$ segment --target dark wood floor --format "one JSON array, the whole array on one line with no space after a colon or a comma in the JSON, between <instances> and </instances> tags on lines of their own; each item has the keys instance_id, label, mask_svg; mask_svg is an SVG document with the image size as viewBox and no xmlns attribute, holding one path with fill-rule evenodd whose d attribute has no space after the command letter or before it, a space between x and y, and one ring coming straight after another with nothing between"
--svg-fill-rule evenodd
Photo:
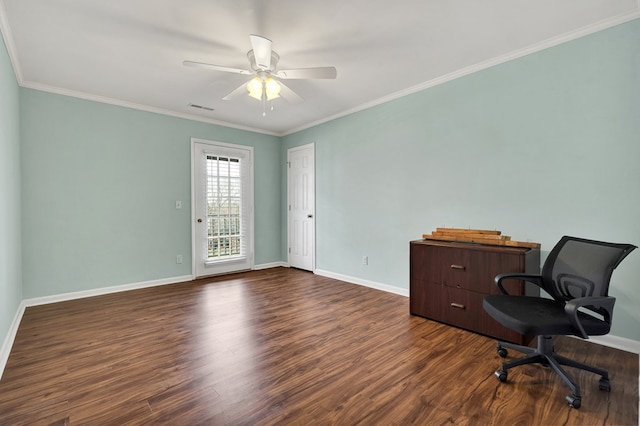
<instances>
[{"instance_id":1,"label":"dark wood floor","mask_svg":"<svg viewBox=\"0 0 640 426\"><path fill-rule=\"evenodd\" d=\"M24 315L0 387L0 425L43 424L162 424L263 425L267 424L336 425L555 424L638 424L638 355L567 338L557 340L555 349L566 355L610 369L612 393L598 391L598 377L587 373L575 373L583 392L583 408L571 409L563 400L569 391L548 367L526 366L511 371L508 383L500 383L492 374L501 362L492 339L409 315L407 298L285 268L246 273L28 308Z\"/></svg>"}]
</instances>

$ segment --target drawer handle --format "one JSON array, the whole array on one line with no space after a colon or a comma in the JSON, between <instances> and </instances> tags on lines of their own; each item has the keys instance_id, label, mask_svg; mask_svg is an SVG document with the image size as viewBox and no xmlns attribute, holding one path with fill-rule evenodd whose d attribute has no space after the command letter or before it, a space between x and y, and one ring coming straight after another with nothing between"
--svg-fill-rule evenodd
<instances>
[{"instance_id":1,"label":"drawer handle","mask_svg":"<svg viewBox=\"0 0 640 426\"><path fill-rule=\"evenodd\" d=\"M450 265L451 269L461 270L465 270L465 266L463 265L452 264Z\"/></svg>"},{"instance_id":2,"label":"drawer handle","mask_svg":"<svg viewBox=\"0 0 640 426\"><path fill-rule=\"evenodd\" d=\"M457 303L450 303L451 307L459 309L465 309L465 305Z\"/></svg>"}]
</instances>

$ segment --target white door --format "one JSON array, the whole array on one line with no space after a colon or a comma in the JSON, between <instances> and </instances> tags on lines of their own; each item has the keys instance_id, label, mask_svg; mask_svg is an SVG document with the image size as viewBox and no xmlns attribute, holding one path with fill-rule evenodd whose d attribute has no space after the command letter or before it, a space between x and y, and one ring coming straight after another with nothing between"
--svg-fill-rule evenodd
<instances>
[{"instance_id":1,"label":"white door","mask_svg":"<svg viewBox=\"0 0 640 426\"><path fill-rule=\"evenodd\" d=\"M289 249L288 262L291 267L312 271L315 269L315 175L314 144L288 149L288 235Z\"/></svg>"},{"instance_id":2,"label":"white door","mask_svg":"<svg viewBox=\"0 0 640 426\"><path fill-rule=\"evenodd\" d=\"M253 265L253 147L227 144L196 139L192 139L192 196L193 226L193 270L196 277L218 274L251 269Z\"/></svg>"}]
</instances>

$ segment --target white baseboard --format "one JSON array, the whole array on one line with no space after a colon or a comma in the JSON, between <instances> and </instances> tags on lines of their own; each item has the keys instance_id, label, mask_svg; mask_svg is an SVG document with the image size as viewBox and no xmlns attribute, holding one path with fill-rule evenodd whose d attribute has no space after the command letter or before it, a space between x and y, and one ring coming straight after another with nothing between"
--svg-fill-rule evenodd
<instances>
[{"instance_id":1,"label":"white baseboard","mask_svg":"<svg viewBox=\"0 0 640 426\"><path fill-rule=\"evenodd\" d=\"M318 269L313 272L318 275L339 280L380 290L396 294L407 297L409 297L409 290L372 281L350 276L340 274Z\"/></svg>"},{"instance_id":2,"label":"white baseboard","mask_svg":"<svg viewBox=\"0 0 640 426\"><path fill-rule=\"evenodd\" d=\"M181 276L135 283L116 286L106 287L88 290L34 298L22 300L26 307L34 306L71 300L108 294L151 287L178 283L195 280L192 275Z\"/></svg>"},{"instance_id":3,"label":"white baseboard","mask_svg":"<svg viewBox=\"0 0 640 426\"><path fill-rule=\"evenodd\" d=\"M21 321L26 307L24 301L19 305L11 325L8 331L1 348L0 349L0 379L1 379L5 368Z\"/></svg>"},{"instance_id":4,"label":"white baseboard","mask_svg":"<svg viewBox=\"0 0 640 426\"><path fill-rule=\"evenodd\" d=\"M286 262L270 262L272 263L268 263L256 265L251 269L254 270L260 270L273 268L280 267L289 267L289 264Z\"/></svg>"}]
</instances>

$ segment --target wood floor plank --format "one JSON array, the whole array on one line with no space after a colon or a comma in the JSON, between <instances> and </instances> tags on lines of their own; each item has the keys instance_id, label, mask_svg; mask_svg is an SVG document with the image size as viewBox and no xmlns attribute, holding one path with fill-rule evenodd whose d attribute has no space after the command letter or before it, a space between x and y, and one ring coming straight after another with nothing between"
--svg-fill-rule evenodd
<instances>
[{"instance_id":1,"label":"wood floor plank","mask_svg":"<svg viewBox=\"0 0 640 426\"><path fill-rule=\"evenodd\" d=\"M0 386L0 425L29 425L122 424L303 425L512 424L615 425L638 424L638 355L570 338L556 338L556 349L565 356L610 369L612 393L598 391L598 376L569 369L583 391L583 406L578 410L569 408L563 398L570 392L548 367L529 365L512 370L506 383L499 382L492 374L503 360L495 352L495 341L486 337L410 315L407 298L287 268L276 268L26 308Z\"/></svg>"}]
</instances>

